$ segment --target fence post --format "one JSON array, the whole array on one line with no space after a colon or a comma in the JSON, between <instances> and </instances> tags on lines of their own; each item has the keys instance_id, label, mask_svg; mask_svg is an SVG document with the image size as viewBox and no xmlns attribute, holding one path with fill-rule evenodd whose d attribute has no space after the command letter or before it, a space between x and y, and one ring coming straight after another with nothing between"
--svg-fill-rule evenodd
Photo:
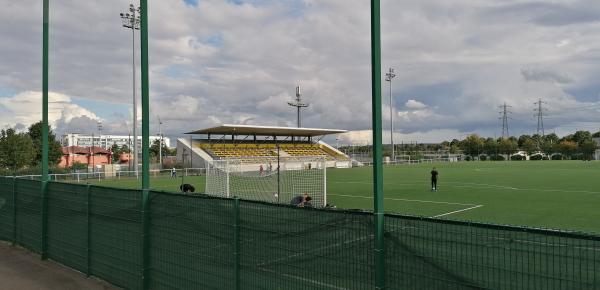
<instances>
[{"instance_id":1,"label":"fence post","mask_svg":"<svg viewBox=\"0 0 600 290\"><path fill-rule=\"evenodd\" d=\"M49 67L49 0L43 0L43 39L42 48L43 52L42 75L42 135L41 182L41 197L42 201L41 210L42 223L41 234L41 260L47 260L47 241L48 219L48 210L47 206L48 200L48 195L47 186L49 178L48 173L48 160L49 142L48 137L49 133L48 118L48 99Z\"/></svg>"},{"instance_id":2,"label":"fence post","mask_svg":"<svg viewBox=\"0 0 600 290\"><path fill-rule=\"evenodd\" d=\"M91 185L87 183L86 190L86 207L87 205L86 214L87 233L86 246L86 275L89 277L91 274L91 224L90 220L91 210Z\"/></svg>"},{"instance_id":3,"label":"fence post","mask_svg":"<svg viewBox=\"0 0 600 290\"><path fill-rule=\"evenodd\" d=\"M324 158L322 159L323 171L323 191L324 197L323 206L327 206L327 168L326 159Z\"/></svg>"},{"instance_id":4,"label":"fence post","mask_svg":"<svg viewBox=\"0 0 600 290\"><path fill-rule=\"evenodd\" d=\"M226 164L226 171L225 169L226 175L226 197L229 198L230 196L230 181L229 166L229 162L227 159Z\"/></svg>"},{"instance_id":5,"label":"fence post","mask_svg":"<svg viewBox=\"0 0 600 290\"><path fill-rule=\"evenodd\" d=\"M142 290L150 289L149 281L150 279L149 271L150 265L150 197L150 193L148 189L142 189L142 265L141 274Z\"/></svg>"},{"instance_id":6,"label":"fence post","mask_svg":"<svg viewBox=\"0 0 600 290\"><path fill-rule=\"evenodd\" d=\"M16 176L13 176L12 194L13 204L13 238L12 245L16 247L17 241L17 199L16 184L17 180Z\"/></svg>"},{"instance_id":7,"label":"fence post","mask_svg":"<svg viewBox=\"0 0 600 290\"><path fill-rule=\"evenodd\" d=\"M380 0L371 0L371 53L372 59L371 63L372 69L372 117L373 145L373 179L374 201L374 230L375 282L375 289L382 290L386 288L385 273L385 256L384 223L383 174L382 155L382 113L381 90L381 53Z\"/></svg>"},{"instance_id":8,"label":"fence post","mask_svg":"<svg viewBox=\"0 0 600 290\"><path fill-rule=\"evenodd\" d=\"M42 179L41 186L41 200L42 198L41 213L42 218L41 221L42 225L41 238L41 259L46 261L48 257L47 254L47 250L48 240L47 242L48 222L48 181Z\"/></svg>"},{"instance_id":9,"label":"fence post","mask_svg":"<svg viewBox=\"0 0 600 290\"><path fill-rule=\"evenodd\" d=\"M149 119L149 104L150 100L149 83L148 37L148 17L149 11L148 0L140 0L140 40L141 62L141 88L142 94L141 98L142 102L142 153L142 223L143 232L142 247L142 289L149 289L150 287L150 248L150 216L151 212L150 197L150 181L149 170L150 160L149 149L150 145L149 136L150 132Z\"/></svg>"},{"instance_id":10,"label":"fence post","mask_svg":"<svg viewBox=\"0 0 600 290\"><path fill-rule=\"evenodd\" d=\"M240 268L240 205L239 198L236 197L234 200L234 244L235 278L235 289L237 290L241 289Z\"/></svg>"}]
</instances>

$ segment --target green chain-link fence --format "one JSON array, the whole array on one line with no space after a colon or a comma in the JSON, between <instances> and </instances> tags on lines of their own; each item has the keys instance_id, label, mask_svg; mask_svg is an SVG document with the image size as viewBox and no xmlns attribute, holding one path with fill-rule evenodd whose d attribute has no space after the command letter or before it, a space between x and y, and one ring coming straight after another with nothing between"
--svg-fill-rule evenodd
<instances>
[{"instance_id":1,"label":"green chain-link fence","mask_svg":"<svg viewBox=\"0 0 600 290\"><path fill-rule=\"evenodd\" d=\"M150 289L373 289L375 276L373 232L373 219L371 213L296 208L280 205L220 198L152 192L150 198L149 262L143 266L141 191L50 182L48 186L47 257L70 267L127 289L142 289L142 271L145 266ZM552 231L391 215L385 215L386 273L387 289L600 289L600 237ZM37 252L41 250L41 185L39 181L0 178L0 239L18 244Z\"/></svg>"}]
</instances>

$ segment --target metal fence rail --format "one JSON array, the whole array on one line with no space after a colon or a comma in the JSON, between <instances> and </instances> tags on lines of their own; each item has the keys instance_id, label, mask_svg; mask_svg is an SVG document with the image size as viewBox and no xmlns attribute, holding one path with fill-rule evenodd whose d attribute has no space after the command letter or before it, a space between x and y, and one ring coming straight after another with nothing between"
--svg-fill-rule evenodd
<instances>
[{"instance_id":1,"label":"metal fence rail","mask_svg":"<svg viewBox=\"0 0 600 290\"><path fill-rule=\"evenodd\" d=\"M373 218L371 213L347 211L293 208L288 206L197 195L193 196L162 192L150 192L150 222L147 232L143 232L142 221L141 191L52 182L48 186L48 219L42 220L40 181L0 177L0 239L24 246L40 253L42 226L47 226L47 256L69 267L127 289L142 289L142 273L147 273L150 289L373 289L375 281ZM598 236L536 229L461 222L393 215L385 215L385 273L387 289L600 289L600 240ZM149 237L147 265L142 259L144 234Z\"/></svg>"},{"instance_id":2,"label":"metal fence rail","mask_svg":"<svg viewBox=\"0 0 600 290\"><path fill-rule=\"evenodd\" d=\"M141 178L141 175L136 176L136 171L124 171L120 170L110 173L100 171L92 172L79 172L56 174L48 174L49 179L50 181L73 182L84 183L90 180L102 180L132 178ZM176 176L202 176L206 175L206 168L184 168L180 169L175 169ZM169 177L172 173L172 169L155 169L149 171L152 177ZM19 179L41 180L41 175L21 175L13 176Z\"/></svg>"}]
</instances>

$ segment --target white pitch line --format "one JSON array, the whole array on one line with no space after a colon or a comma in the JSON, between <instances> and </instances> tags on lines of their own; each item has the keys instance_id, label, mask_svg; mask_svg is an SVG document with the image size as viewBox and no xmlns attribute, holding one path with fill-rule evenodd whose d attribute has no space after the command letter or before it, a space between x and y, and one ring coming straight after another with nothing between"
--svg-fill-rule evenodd
<instances>
[{"instance_id":1,"label":"white pitch line","mask_svg":"<svg viewBox=\"0 0 600 290\"><path fill-rule=\"evenodd\" d=\"M514 190L519 190L518 188L507 186L490 184L472 183L454 182L448 182L446 183L453 184L457 184L462 185L464 186L457 186L455 185L455 187L467 187L465 185L471 185L489 187L502 188Z\"/></svg>"},{"instance_id":2,"label":"white pitch line","mask_svg":"<svg viewBox=\"0 0 600 290\"><path fill-rule=\"evenodd\" d=\"M257 265L258 267L262 267L266 265L279 262L284 260L293 258L306 255L308 253L317 252L328 249L337 247L341 245L344 245L364 240L374 237L371 235L345 241L319 248L303 252L301 252L284 257L279 258L274 260L267 261Z\"/></svg>"},{"instance_id":3,"label":"white pitch line","mask_svg":"<svg viewBox=\"0 0 600 290\"><path fill-rule=\"evenodd\" d=\"M485 187L480 186L468 185L450 185L450 187L463 188L470 188L479 189L492 187L495 188L499 188L513 190L519 190L518 188L508 187L489 186L483 186Z\"/></svg>"},{"instance_id":4,"label":"white pitch line","mask_svg":"<svg viewBox=\"0 0 600 290\"><path fill-rule=\"evenodd\" d=\"M371 185L374 183L371 181L328 181L328 183L332 183L349 184L362 184ZM424 182L385 182L382 184L387 185L416 185L420 184L427 183L426 179Z\"/></svg>"},{"instance_id":5,"label":"white pitch line","mask_svg":"<svg viewBox=\"0 0 600 290\"><path fill-rule=\"evenodd\" d=\"M457 205L472 206L476 206L477 204L458 203L450 202L437 201L419 200L408 199L390 198L384 198L384 200L402 201L415 202L429 203L440 204ZM371 196L357 196L353 195L333 194L327 194L330 196L337 196L354 198L373 199L373 197Z\"/></svg>"},{"instance_id":6,"label":"white pitch line","mask_svg":"<svg viewBox=\"0 0 600 290\"><path fill-rule=\"evenodd\" d=\"M520 191L530 191L551 192L574 193L581 193L600 194L600 192L595 191L577 190L569 190L551 189L529 188L520 188L508 186L500 185L488 184L476 183L472 183L454 182L448 181L443 183L454 184L459 184L457 185L450 185L453 187L474 188L489 187L506 189ZM384 185L415 185L422 184L427 181L422 182L384 182ZM372 185L372 182L348 181L331 181L328 183L334 183L361 184L365 184ZM471 184L473 186L467 186Z\"/></svg>"},{"instance_id":7,"label":"white pitch line","mask_svg":"<svg viewBox=\"0 0 600 290\"><path fill-rule=\"evenodd\" d=\"M326 287L328 289L346 290L347 288L341 287L326 283L317 281L315 280L305 278L294 275L283 273L279 273L273 270L263 269L261 267L261 271L262 271L283 276L289 278L295 279L301 281L308 282L322 287Z\"/></svg>"},{"instance_id":8,"label":"white pitch line","mask_svg":"<svg viewBox=\"0 0 600 290\"><path fill-rule=\"evenodd\" d=\"M521 188L489 184L471 183L453 182L446 182L452 184L460 184L458 185L452 185L450 186L457 187L475 188L488 187L503 188L512 190L521 191L529 191L550 192L573 193L581 193L600 194L600 192L595 191L577 190L567 190L553 189L531 188ZM467 186L472 185L474 186Z\"/></svg>"},{"instance_id":9,"label":"white pitch line","mask_svg":"<svg viewBox=\"0 0 600 290\"><path fill-rule=\"evenodd\" d=\"M482 205L475 205L475 206L459 210L446 213L434 216L431 217L433 218L437 218L449 215L474 209L479 208L484 206Z\"/></svg>"}]
</instances>

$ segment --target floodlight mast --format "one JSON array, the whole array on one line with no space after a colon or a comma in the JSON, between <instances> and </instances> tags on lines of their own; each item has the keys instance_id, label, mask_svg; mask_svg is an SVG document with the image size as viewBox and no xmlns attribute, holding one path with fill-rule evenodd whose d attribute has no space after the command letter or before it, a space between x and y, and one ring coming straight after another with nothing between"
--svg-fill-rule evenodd
<instances>
[{"instance_id":1,"label":"floodlight mast","mask_svg":"<svg viewBox=\"0 0 600 290\"><path fill-rule=\"evenodd\" d=\"M160 116L156 116L158 117L159 125L159 131L158 135L159 139L159 161L160 169L163 169L163 162L162 153L163 139L162 128L162 124L163 124L160 118Z\"/></svg>"},{"instance_id":2,"label":"floodlight mast","mask_svg":"<svg viewBox=\"0 0 600 290\"><path fill-rule=\"evenodd\" d=\"M395 150L394 146L393 129L394 131L393 122L393 107L392 86L392 81L396 76L396 75L393 68L389 68L389 72L387 73L386 74L386 81L389 82L389 88L390 110L390 138L391 148L392 162L395 162Z\"/></svg>"},{"instance_id":3,"label":"floodlight mast","mask_svg":"<svg viewBox=\"0 0 600 290\"><path fill-rule=\"evenodd\" d=\"M292 102L288 102L288 105L292 106L297 108L297 127L300 128L301 126L301 108L305 108L309 106L309 104L307 103L302 103L301 99L300 86L297 86L296 89L296 100Z\"/></svg>"},{"instance_id":4,"label":"floodlight mast","mask_svg":"<svg viewBox=\"0 0 600 290\"><path fill-rule=\"evenodd\" d=\"M133 138L134 140L133 145L134 167L134 171L137 179L139 174L138 171L138 141L136 127L137 129L137 109L136 86L136 67L135 40L135 30L140 30L140 8L130 4L129 9L129 13L121 13L122 25L126 28L131 29L132 33L132 54L133 88Z\"/></svg>"}]
</instances>

